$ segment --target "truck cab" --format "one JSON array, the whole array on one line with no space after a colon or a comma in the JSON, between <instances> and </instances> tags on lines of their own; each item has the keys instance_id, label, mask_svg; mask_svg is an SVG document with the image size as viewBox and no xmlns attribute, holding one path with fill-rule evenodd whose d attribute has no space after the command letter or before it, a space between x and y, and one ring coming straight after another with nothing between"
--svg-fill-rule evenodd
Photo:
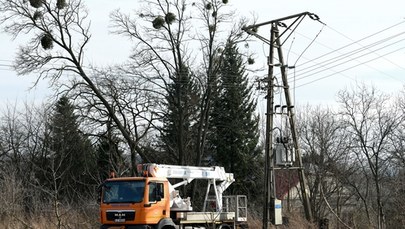
<instances>
[{"instance_id":1,"label":"truck cab","mask_svg":"<svg viewBox=\"0 0 405 229\"><path fill-rule=\"evenodd\" d=\"M169 226L174 224L170 218L170 199L167 179L163 178L149 177L125 177L121 178L116 178L108 179L101 184L100 207L100 220L102 229L111 228L121 228L116 225L123 226L123 228L131 228L124 225L137 225L136 228L149 228L148 226L154 225L154 228L163 228L156 225L165 225Z\"/></svg>"}]
</instances>

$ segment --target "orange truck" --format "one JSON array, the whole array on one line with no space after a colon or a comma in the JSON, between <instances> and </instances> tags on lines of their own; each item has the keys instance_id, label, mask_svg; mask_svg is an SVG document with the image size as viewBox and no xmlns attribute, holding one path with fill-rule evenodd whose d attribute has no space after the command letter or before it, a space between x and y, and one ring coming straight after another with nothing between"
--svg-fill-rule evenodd
<instances>
[{"instance_id":1,"label":"orange truck","mask_svg":"<svg viewBox=\"0 0 405 229\"><path fill-rule=\"evenodd\" d=\"M130 177L110 178L104 181L100 188L100 220L101 224L100 229L198 229L228 229L247 228L247 201L246 196L242 195L232 196L223 196L223 193L234 180L232 173L226 173L223 167L214 166L209 167L184 166L153 164L144 164L138 166L138 177ZM207 188L202 212L193 211L193 209L190 198L182 198L176 188L187 184L196 179L207 180ZM182 180L172 185L168 179Z\"/></svg>"}]
</instances>

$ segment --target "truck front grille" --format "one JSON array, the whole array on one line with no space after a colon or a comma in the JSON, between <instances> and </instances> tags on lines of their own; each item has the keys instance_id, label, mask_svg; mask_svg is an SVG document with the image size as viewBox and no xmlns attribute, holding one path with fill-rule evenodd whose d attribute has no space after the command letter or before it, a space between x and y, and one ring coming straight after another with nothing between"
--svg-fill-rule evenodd
<instances>
[{"instance_id":1,"label":"truck front grille","mask_svg":"<svg viewBox=\"0 0 405 229\"><path fill-rule=\"evenodd\" d=\"M133 210L107 210L106 214L107 218L108 221L123 222L130 220L134 220L135 218L135 211Z\"/></svg>"}]
</instances>

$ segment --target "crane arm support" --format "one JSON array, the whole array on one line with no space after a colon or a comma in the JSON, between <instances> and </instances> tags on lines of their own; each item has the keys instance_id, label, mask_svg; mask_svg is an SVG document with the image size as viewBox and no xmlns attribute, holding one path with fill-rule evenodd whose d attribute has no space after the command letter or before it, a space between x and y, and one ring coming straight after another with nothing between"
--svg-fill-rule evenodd
<instances>
[{"instance_id":1,"label":"crane arm support","mask_svg":"<svg viewBox=\"0 0 405 229\"><path fill-rule=\"evenodd\" d=\"M209 167L187 166L172 165L156 164L144 164L142 167L142 171L144 176L160 177L172 178L189 179L214 179L217 181L226 181L233 180L233 173L226 173L223 167L215 166Z\"/></svg>"}]
</instances>

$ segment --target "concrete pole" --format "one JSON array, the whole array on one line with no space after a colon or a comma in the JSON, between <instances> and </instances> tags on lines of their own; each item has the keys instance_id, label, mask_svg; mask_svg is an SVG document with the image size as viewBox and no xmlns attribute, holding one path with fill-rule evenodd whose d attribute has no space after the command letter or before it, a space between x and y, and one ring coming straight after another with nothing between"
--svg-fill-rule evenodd
<instances>
[{"instance_id":1,"label":"concrete pole","mask_svg":"<svg viewBox=\"0 0 405 229\"><path fill-rule=\"evenodd\" d=\"M272 132L273 128L274 102L274 79L273 72L274 46L272 45L274 42L274 36L273 25L271 29L270 47L268 60L267 97L267 107L266 120L265 159L265 202L263 216L263 229L269 228L270 220L274 218L274 210L272 204L275 198L274 168L273 151L273 137Z\"/></svg>"},{"instance_id":2,"label":"concrete pole","mask_svg":"<svg viewBox=\"0 0 405 229\"><path fill-rule=\"evenodd\" d=\"M295 122L295 116L293 110L289 88L286 70L286 66L284 62L280 39L278 39L279 35L278 31L276 26L275 35L276 39L275 42L277 47L281 73L283 84L283 86L286 102L288 114L290 126L292 138L295 150L297 160L301 192L303 200L303 204L306 217L307 220L311 222L313 220L311 207L308 193L309 193L306 179L304 171L303 166L300 150L298 144L298 138L296 133Z\"/></svg>"}]
</instances>

